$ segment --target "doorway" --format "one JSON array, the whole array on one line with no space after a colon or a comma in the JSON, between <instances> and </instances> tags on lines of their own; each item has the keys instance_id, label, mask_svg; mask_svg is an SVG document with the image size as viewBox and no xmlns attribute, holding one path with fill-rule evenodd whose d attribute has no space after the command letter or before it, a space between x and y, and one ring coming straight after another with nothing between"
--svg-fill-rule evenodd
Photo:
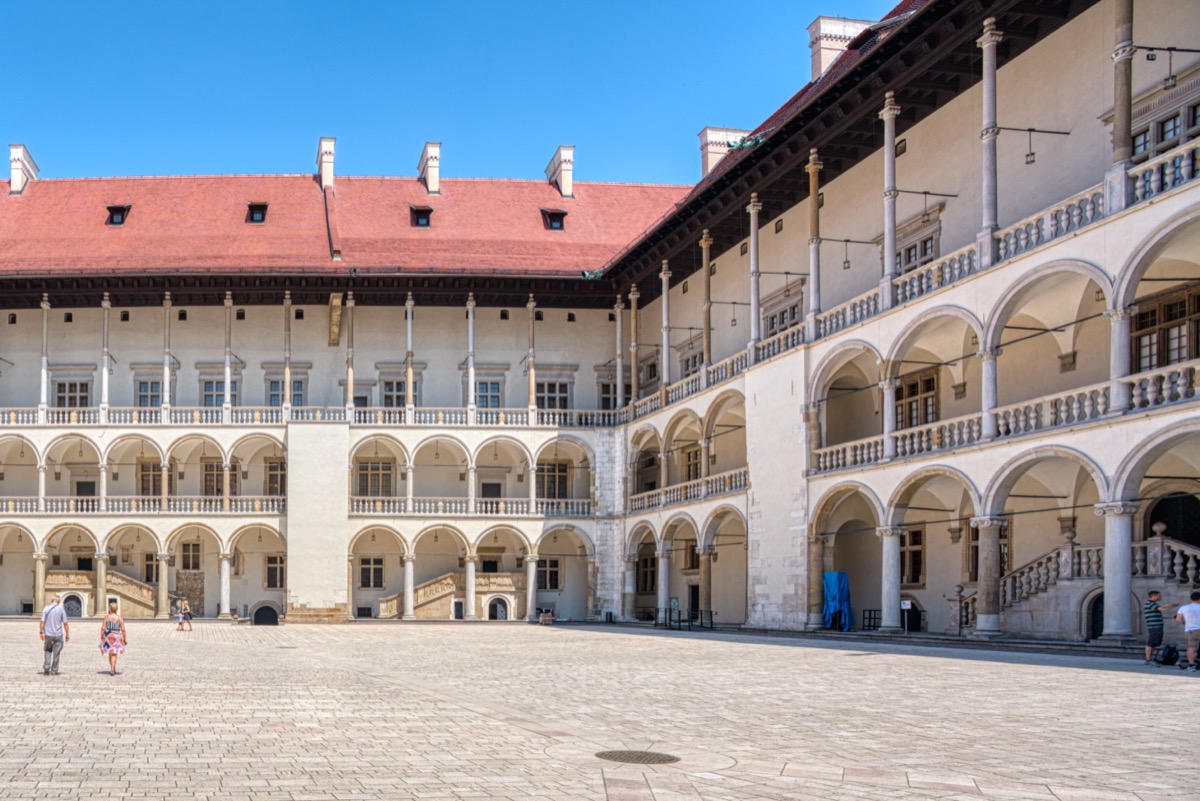
<instances>
[{"instance_id":1,"label":"doorway","mask_svg":"<svg viewBox=\"0 0 1200 801\"><path fill-rule=\"evenodd\" d=\"M253 617L253 625L272 626L278 625L278 615L275 609L270 606L264 605L255 610Z\"/></svg>"},{"instance_id":2,"label":"doorway","mask_svg":"<svg viewBox=\"0 0 1200 801\"><path fill-rule=\"evenodd\" d=\"M94 564L93 557L90 556L86 557L81 556L77 558L77 570L90 572L90 571L94 570Z\"/></svg>"},{"instance_id":3,"label":"doorway","mask_svg":"<svg viewBox=\"0 0 1200 801\"><path fill-rule=\"evenodd\" d=\"M688 607L690 619L697 619L700 608L700 590L699 585L688 585Z\"/></svg>"},{"instance_id":4,"label":"doorway","mask_svg":"<svg viewBox=\"0 0 1200 801\"><path fill-rule=\"evenodd\" d=\"M1104 594L1102 591L1092 600L1088 610L1087 625L1087 638L1089 641L1098 639L1102 636L1104 629Z\"/></svg>"},{"instance_id":5,"label":"doorway","mask_svg":"<svg viewBox=\"0 0 1200 801\"><path fill-rule=\"evenodd\" d=\"M66 613L69 618L77 618L82 617L83 604L81 598L76 595L68 595L63 600L63 606Z\"/></svg>"},{"instance_id":6,"label":"doorway","mask_svg":"<svg viewBox=\"0 0 1200 801\"><path fill-rule=\"evenodd\" d=\"M506 601L497 597L489 603L488 610L488 620L508 620L508 605Z\"/></svg>"}]
</instances>

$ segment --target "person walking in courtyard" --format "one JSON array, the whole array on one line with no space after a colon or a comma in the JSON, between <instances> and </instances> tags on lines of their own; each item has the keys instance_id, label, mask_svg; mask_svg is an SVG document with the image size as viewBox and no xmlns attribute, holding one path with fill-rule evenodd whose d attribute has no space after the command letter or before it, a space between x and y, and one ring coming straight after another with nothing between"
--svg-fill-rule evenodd
<instances>
[{"instance_id":1,"label":"person walking in courtyard","mask_svg":"<svg viewBox=\"0 0 1200 801\"><path fill-rule=\"evenodd\" d=\"M1183 624L1186 638L1187 658L1189 664L1186 669L1192 671L1200 671L1200 665L1197 661L1197 651L1200 646L1200 590L1191 592L1189 603L1180 607L1176 615L1176 620ZM1185 667L1181 664L1181 670Z\"/></svg>"},{"instance_id":2,"label":"person walking in courtyard","mask_svg":"<svg viewBox=\"0 0 1200 801\"><path fill-rule=\"evenodd\" d=\"M43 610L39 627L39 636L43 642L44 652L43 675L59 675L59 661L64 642L69 642L69 622L65 609L61 604L59 595L55 594Z\"/></svg>"},{"instance_id":3,"label":"person walking in courtyard","mask_svg":"<svg viewBox=\"0 0 1200 801\"><path fill-rule=\"evenodd\" d=\"M180 608L178 619L177 630L180 631L184 630L184 624L187 623L187 631L192 631L192 614L188 600L184 599Z\"/></svg>"},{"instance_id":4,"label":"person walking in courtyard","mask_svg":"<svg viewBox=\"0 0 1200 801\"><path fill-rule=\"evenodd\" d=\"M116 602L110 602L107 616L102 623L100 648L102 653L108 656L110 667L110 675L116 675L117 657L124 654L127 641L125 623L122 617L118 614Z\"/></svg>"},{"instance_id":5,"label":"person walking in courtyard","mask_svg":"<svg viewBox=\"0 0 1200 801\"><path fill-rule=\"evenodd\" d=\"M1161 592L1157 590L1150 590L1143 608L1145 624L1147 631L1147 639L1145 649L1145 665L1155 664L1153 660L1154 651L1163 643L1164 626L1163 611L1175 608L1178 604L1160 604Z\"/></svg>"}]
</instances>

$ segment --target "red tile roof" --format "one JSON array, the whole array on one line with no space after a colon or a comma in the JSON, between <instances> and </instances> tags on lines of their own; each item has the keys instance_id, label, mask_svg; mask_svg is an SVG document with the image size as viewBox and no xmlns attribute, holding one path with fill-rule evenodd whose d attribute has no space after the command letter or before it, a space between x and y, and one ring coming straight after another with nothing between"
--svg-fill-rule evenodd
<instances>
[{"instance_id":1,"label":"red tile roof","mask_svg":"<svg viewBox=\"0 0 1200 801\"><path fill-rule=\"evenodd\" d=\"M440 195L428 195L418 179L338 177L328 199L329 226L326 219L326 201L314 175L201 176L34 180L21 195L9 195L7 182L0 182L0 275L90 275L273 272L305 273L384 272L437 272L572 275L598 267L684 195L689 187L575 182L575 198L567 199L545 181L442 179ZM564 231L546 231L540 209L552 207L568 211ZM433 207L432 228L422 230L411 226L409 204ZM248 203L269 203L266 224L246 223ZM124 226L106 226L107 206L131 206ZM331 258L331 239L343 258Z\"/></svg>"}]
</instances>

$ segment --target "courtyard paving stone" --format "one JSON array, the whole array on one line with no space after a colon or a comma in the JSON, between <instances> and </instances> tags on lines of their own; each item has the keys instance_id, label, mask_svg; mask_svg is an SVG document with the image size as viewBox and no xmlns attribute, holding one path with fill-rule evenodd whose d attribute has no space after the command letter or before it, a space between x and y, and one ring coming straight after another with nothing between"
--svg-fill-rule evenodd
<instances>
[{"instance_id":1,"label":"courtyard paving stone","mask_svg":"<svg viewBox=\"0 0 1200 801\"><path fill-rule=\"evenodd\" d=\"M187 799L191 801L366 801L432 799L545 799L549 801L758 801L762 799L992 799L1042 801L1152 801L1200 798L1189 725L1200 707L1200 678L1177 670L1145 668L1137 660L719 634L661 633L621 627L543 627L520 624L367 624L263 628L199 620L193 632L177 632L169 622L130 621L131 649L112 678L97 648L98 621L77 622L63 656L63 676L43 677L36 621L2 620L0 627L0 799ZM649 749L680 757L670 765L632 765L600 760L596 751Z\"/></svg>"}]
</instances>

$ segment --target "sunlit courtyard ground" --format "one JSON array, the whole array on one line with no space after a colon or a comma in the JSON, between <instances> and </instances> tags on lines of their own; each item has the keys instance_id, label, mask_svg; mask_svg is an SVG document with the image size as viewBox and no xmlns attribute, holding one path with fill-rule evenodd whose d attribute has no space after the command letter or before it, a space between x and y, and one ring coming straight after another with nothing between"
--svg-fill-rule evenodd
<instances>
[{"instance_id":1,"label":"sunlit courtyard ground","mask_svg":"<svg viewBox=\"0 0 1200 801\"><path fill-rule=\"evenodd\" d=\"M724 635L646 632L614 627L543 627L520 624L367 624L262 628L201 620L190 634L158 621L130 623L131 649L112 678L98 650L99 622L77 622L58 677L42 675L36 622L0 620L0 799L524 799L640 801L743 799L1023 799L1074 801L1200 798L1196 737L1200 708L1200 677L1127 660ZM600 760L597 751L651 750L679 757L676 763L649 766Z\"/></svg>"}]
</instances>

